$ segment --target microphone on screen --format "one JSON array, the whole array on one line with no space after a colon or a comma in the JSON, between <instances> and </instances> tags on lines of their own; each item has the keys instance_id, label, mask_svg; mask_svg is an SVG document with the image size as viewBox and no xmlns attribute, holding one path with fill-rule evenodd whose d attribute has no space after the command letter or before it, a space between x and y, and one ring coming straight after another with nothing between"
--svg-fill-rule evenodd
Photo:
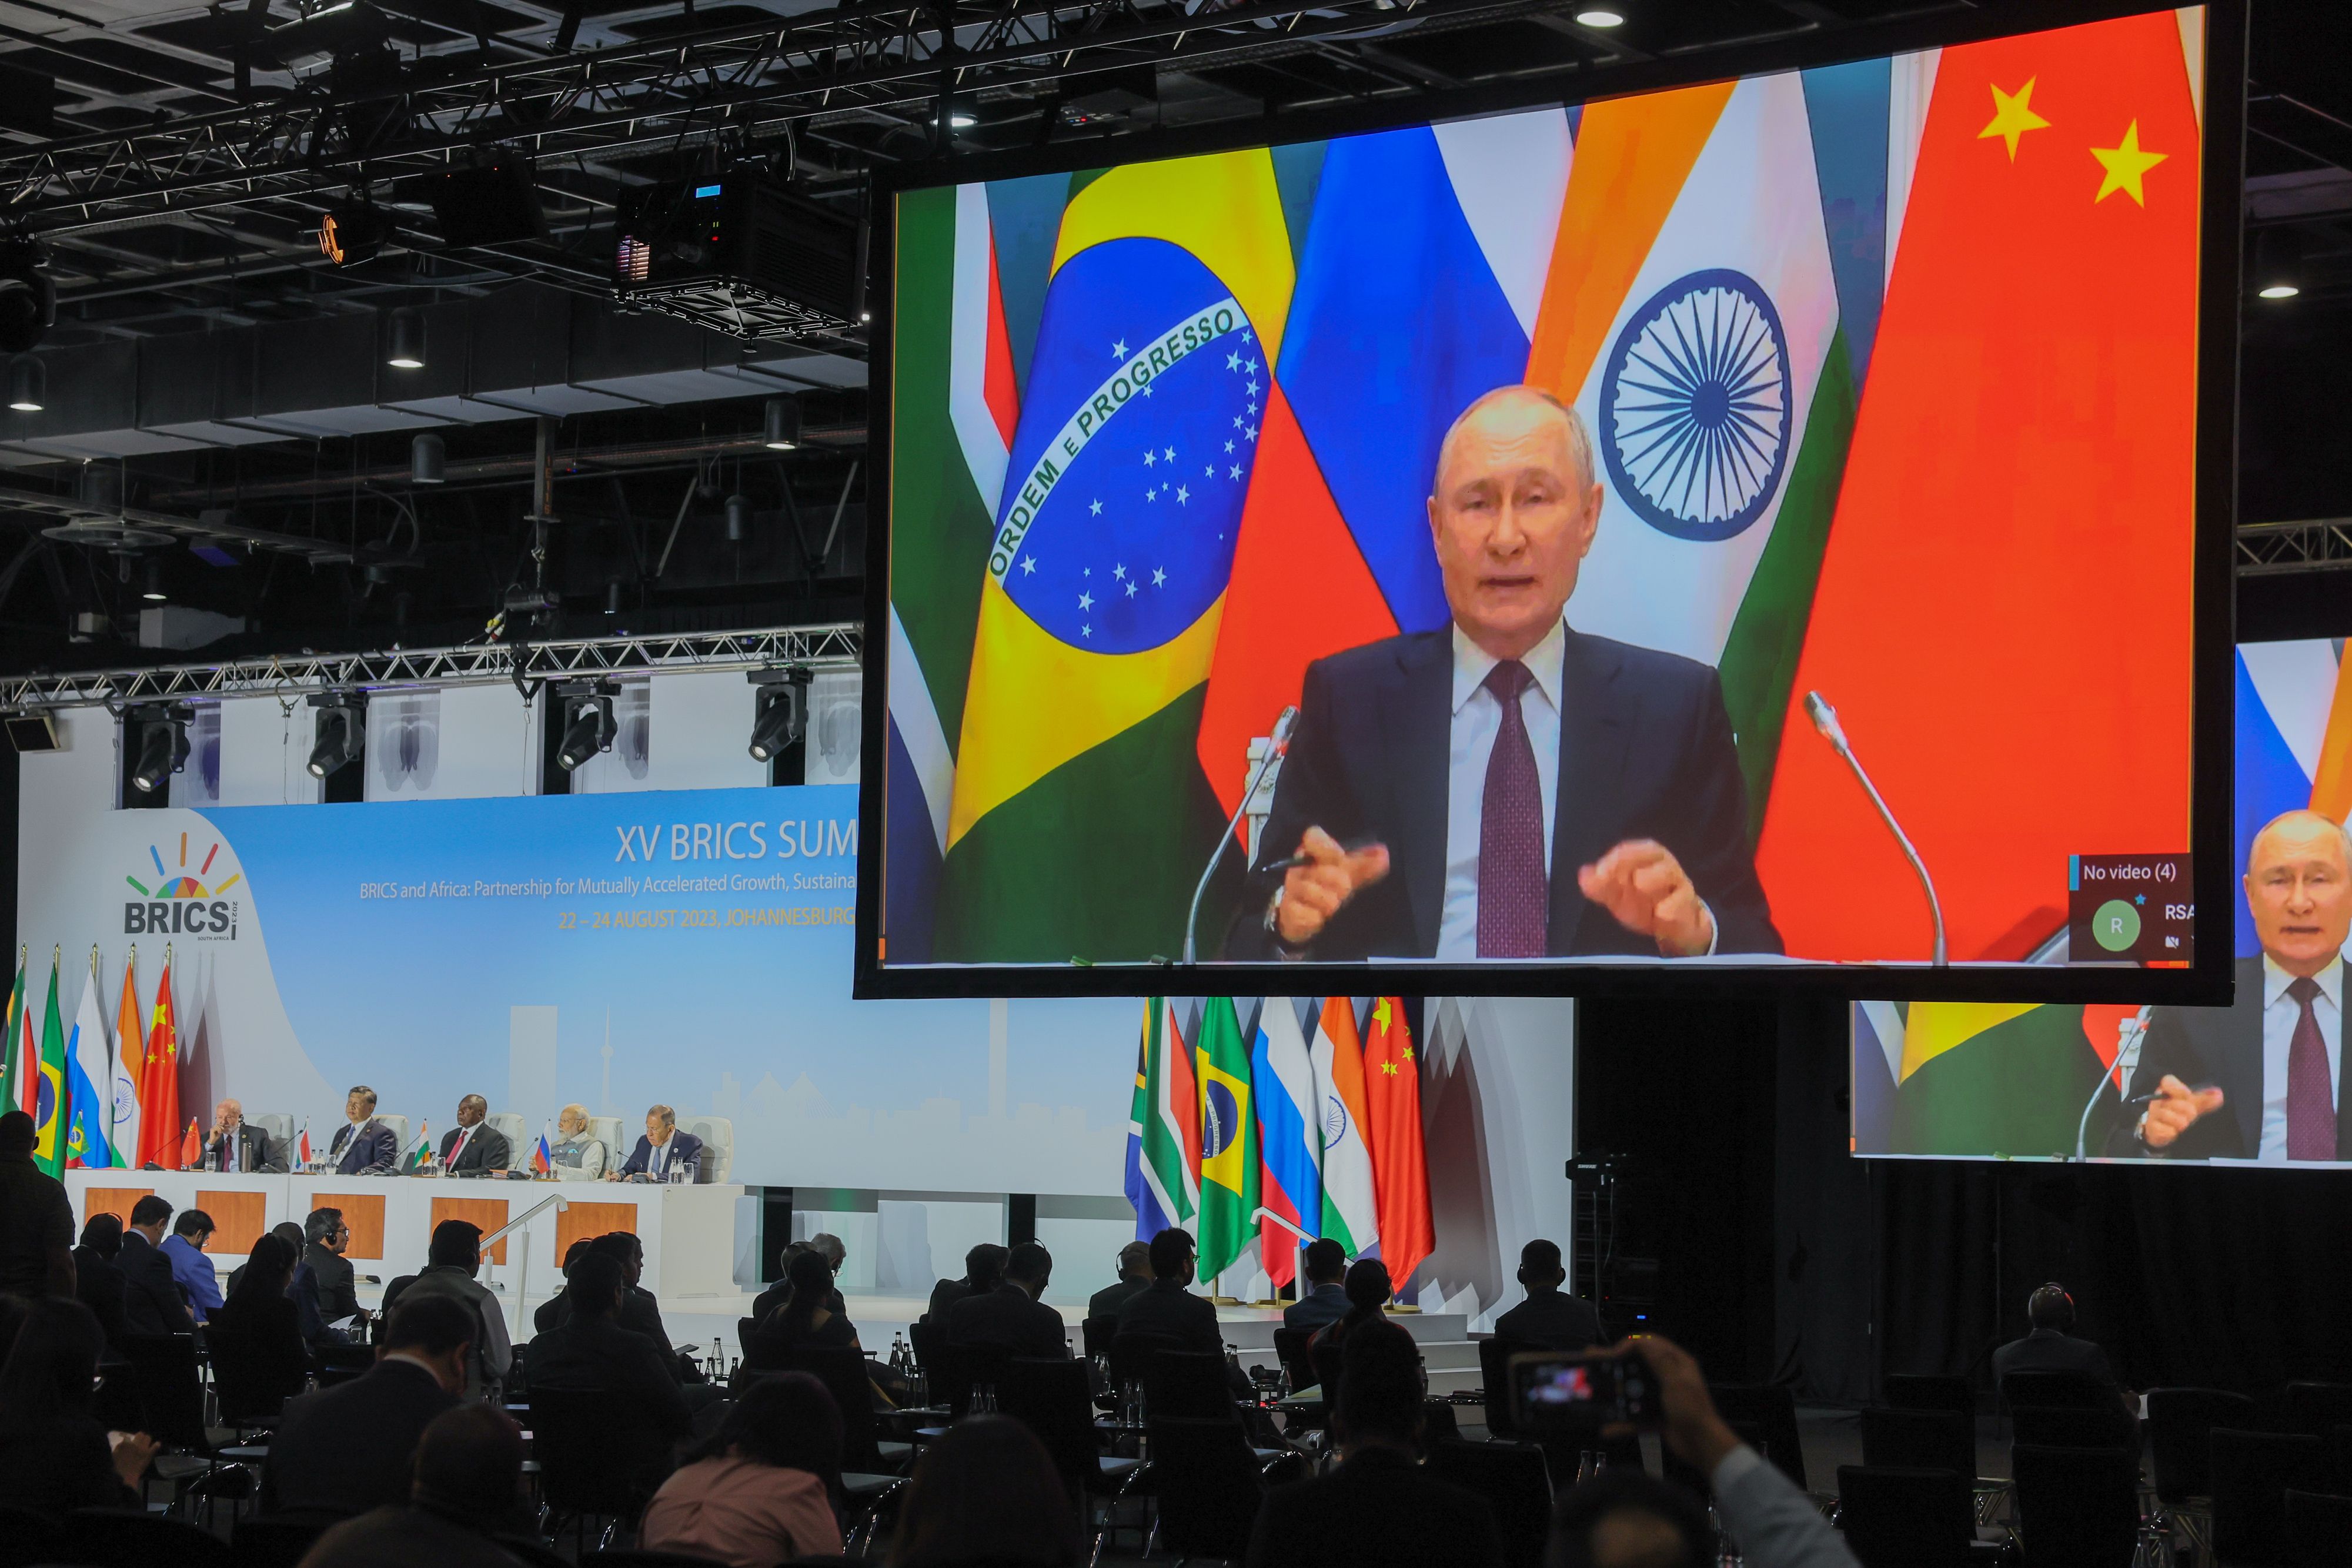
<instances>
[{"instance_id":1,"label":"microphone on screen","mask_svg":"<svg viewBox=\"0 0 2352 1568\"><path fill-rule=\"evenodd\" d=\"M1814 727L1850 768L1916 873L1928 902L1934 931L1932 963L1936 967L1948 965L1946 929L1939 901L1932 879L1922 859L1853 752L1834 709L1817 690L1807 692L1804 701L1806 711Z\"/></svg>"},{"instance_id":2,"label":"microphone on screen","mask_svg":"<svg viewBox=\"0 0 2352 1568\"><path fill-rule=\"evenodd\" d=\"M2150 1021L2152 1009L2144 1005L2120 1026L2117 1055L2111 1068L2099 1077L2079 1119L2075 1158L2085 1159L2088 1124L2100 1098L2111 1081L2116 1084L2117 1096L2126 1108L2156 1098L2152 1095L2125 1100L2124 1095L2135 1074Z\"/></svg>"},{"instance_id":3,"label":"microphone on screen","mask_svg":"<svg viewBox=\"0 0 2352 1568\"><path fill-rule=\"evenodd\" d=\"M1204 868L1189 907L1182 952L1182 962L1189 967L1196 961L1196 925L1201 904L1215 870L1269 768L1285 758L1299 716L1299 708L1295 705L1284 707L1273 726L1269 746L1250 777L1236 809Z\"/></svg>"}]
</instances>

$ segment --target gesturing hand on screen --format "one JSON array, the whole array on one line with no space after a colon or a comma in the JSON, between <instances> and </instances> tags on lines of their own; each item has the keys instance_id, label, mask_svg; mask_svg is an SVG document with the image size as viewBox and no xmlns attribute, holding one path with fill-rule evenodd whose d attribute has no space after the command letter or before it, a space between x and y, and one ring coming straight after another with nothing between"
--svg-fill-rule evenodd
<instances>
[{"instance_id":1,"label":"gesturing hand on screen","mask_svg":"<svg viewBox=\"0 0 2352 1568\"><path fill-rule=\"evenodd\" d=\"M1622 842L1578 873L1580 888L1588 899L1601 905L1626 929L1654 937L1661 953L1673 957L1706 954L1715 939L1714 918L1673 852L1652 840Z\"/></svg>"},{"instance_id":2,"label":"gesturing hand on screen","mask_svg":"<svg viewBox=\"0 0 2352 1568\"><path fill-rule=\"evenodd\" d=\"M2162 1078L2156 1097L2147 1104L2141 1128L2142 1142L2154 1150L2168 1147L2199 1118L2220 1108L2225 1100L2223 1091L2215 1086L2194 1092L2179 1078L2168 1073Z\"/></svg>"},{"instance_id":3,"label":"gesturing hand on screen","mask_svg":"<svg viewBox=\"0 0 2352 1568\"><path fill-rule=\"evenodd\" d=\"M1308 863L1292 866L1286 873L1275 922L1277 935L1286 946L1297 949L1311 942L1359 888L1378 881L1389 873L1390 859L1387 848L1380 843L1349 852L1322 829L1311 826L1303 833L1297 853Z\"/></svg>"}]
</instances>

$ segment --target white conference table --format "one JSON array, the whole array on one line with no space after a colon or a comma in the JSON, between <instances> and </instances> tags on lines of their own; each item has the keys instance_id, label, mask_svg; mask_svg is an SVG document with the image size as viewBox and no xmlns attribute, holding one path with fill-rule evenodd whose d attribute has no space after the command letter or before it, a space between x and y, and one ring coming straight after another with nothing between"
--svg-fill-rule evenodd
<instances>
[{"instance_id":1,"label":"white conference table","mask_svg":"<svg viewBox=\"0 0 2352 1568\"><path fill-rule=\"evenodd\" d=\"M281 1222L301 1223L316 1207L340 1207L352 1234L347 1255L358 1273L390 1280L425 1268L433 1228L449 1218L470 1220L488 1234L545 1203L550 1207L493 1247L481 1277L509 1301L513 1314L561 1287L560 1260L574 1239L624 1229L638 1236L646 1256L642 1284L664 1301L738 1296L734 1265L749 1246L742 1227L757 1227L756 1204L740 1202L751 1190L740 1185L643 1185L631 1183L481 1180L439 1176L347 1176L331 1174L247 1175L193 1172L72 1169L62 1175L80 1225L97 1212L128 1213L138 1197L152 1192L172 1203L175 1213L194 1207L210 1214L217 1228L207 1251L223 1277L243 1260L254 1239Z\"/></svg>"}]
</instances>

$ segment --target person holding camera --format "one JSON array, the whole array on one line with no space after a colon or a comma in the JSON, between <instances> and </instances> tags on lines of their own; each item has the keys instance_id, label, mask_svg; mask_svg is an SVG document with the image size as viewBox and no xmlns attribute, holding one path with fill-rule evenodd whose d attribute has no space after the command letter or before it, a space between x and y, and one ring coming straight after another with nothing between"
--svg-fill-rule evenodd
<instances>
[{"instance_id":1,"label":"person holding camera","mask_svg":"<svg viewBox=\"0 0 2352 1568\"><path fill-rule=\"evenodd\" d=\"M1803 1491L1737 1437L1714 1407L1701 1368L1690 1354L1665 1339L1647 1334L1623 1342L1608 1354L1643 1362L1651 1375L1655 1410L1652 1421L1672 1451L1708 1478L1721 1527L1739 1544L1747 1568L1860 1568L1855 1556ZM1686 1492L1639 1471L1616 1469L1565 1495L1555 1514L1546 1568L1593 1568L1628 1563L1703 1568L1716 1561L1702 1510ZM1631 1436L1636 1426L1623 1422L1601 1428L1603 1437Z\"/></svg>"}]
</instances>

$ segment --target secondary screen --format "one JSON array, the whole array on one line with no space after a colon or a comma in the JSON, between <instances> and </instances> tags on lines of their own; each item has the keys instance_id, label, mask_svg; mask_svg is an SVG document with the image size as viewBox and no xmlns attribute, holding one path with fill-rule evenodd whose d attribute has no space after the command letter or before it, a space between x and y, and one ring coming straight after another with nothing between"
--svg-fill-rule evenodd
<instances>
[{"instance_id":1,"label":"secondary screen","mask_svg":"<svg viewBox=\"0 0 2352 1568\"><path fill-rule=\"evenodd\" d=\"M2189 960L2190 691L2202 14L2190 8L1828 68L1318 141L898 193L888 380L888 693L877 963L897 966L1106 964L1250 959L2003 965L2063 946L2105 964Z\"/></svg>"},{"instance_id":2,"label":"secondary screen","mask_svg":"<svg viewBox=\"0 0 2352 1568\"><path fill-rule=\"evenodd\" d=\"M2352 811L2352 681L2343 678L2340 639L2250 643L2236 650L2233 1003L2229 1008L1864 1002L1853 1008L1853 1149L1863 1155L1965 1157L2080 1157L2212 1162L2352 1162L2352 1114L2337 1117L2345 946L2352 933L2352 846L2343 825Z\"/></svg>"}]
</instances>

